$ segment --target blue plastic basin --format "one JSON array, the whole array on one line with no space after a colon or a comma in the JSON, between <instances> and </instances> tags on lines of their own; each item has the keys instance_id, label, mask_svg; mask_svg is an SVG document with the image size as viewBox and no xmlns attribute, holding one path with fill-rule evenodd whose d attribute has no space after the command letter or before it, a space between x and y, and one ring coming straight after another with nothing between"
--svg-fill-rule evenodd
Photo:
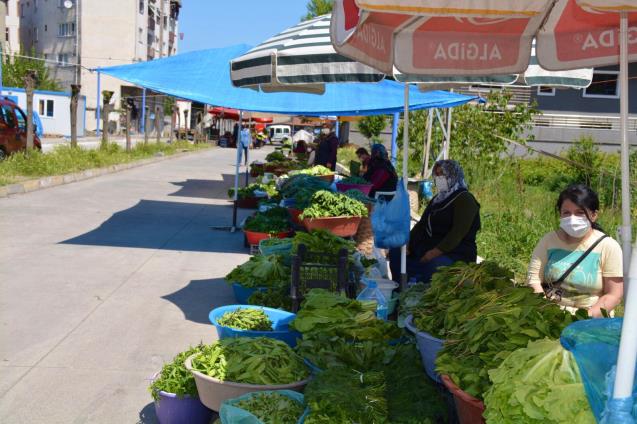
<instances>
[{"instance_id":1,"label":"blue plastic basin","mask_svg":"<svg viewBox=\"0 0 637 424\"><path fill-rule=\"evenodd\" d=\"M422 362L426 372L430 378L440 384L442 381L439 375L435 370L436 368L435 363L438 353L443 347L444 340L437 338L426 332L419 331L413 324L413 316L411 315L407 317L405 322L406 328L415 335Z\"/></svg>"},{"instance_id":2,"label":"blue plastic basin","mask_svg":"<svg viewBox=\"0 0 637 424\"><path fill-rule=\"evenodd\" d=\"M283 341L291 347L295 347L297 338L303 337L299 332L289 329L289 323L297 316L293 313L277 309L260 306L250 305L242 305L229 305L217 308L211 311L209 315L209 319L216 328L220 339L238 337L265 337L272 338ZM234 311L239 308L248 309L260 309L264 311L273 324L273 331L264 331L242 330L232 328L220 325L217 321L227 312Z\"/></svg>"},{"instance_id":3,"label":"blue plastic basin","mask_svg":"<svg viewBox=\"0 0 637 424\"><path fill-rule=\"evenodd\" d=\"M263 292L267 291L266 287L249 288L245 287L238 283L232 283L233 292L235 297L235 301L239 304L248 304L248 299L254 292L258 291Z\"/></svg>"}]
</instances>

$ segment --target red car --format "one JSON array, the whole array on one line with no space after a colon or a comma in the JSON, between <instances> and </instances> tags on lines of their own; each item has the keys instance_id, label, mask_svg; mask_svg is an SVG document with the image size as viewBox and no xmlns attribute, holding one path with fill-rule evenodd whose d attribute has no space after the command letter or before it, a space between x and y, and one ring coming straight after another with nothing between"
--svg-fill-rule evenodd
<instances>
[{"instance_id":1,"label":"red car","mask_svg":"<svg viewBox=\"0 0 637 424\"><path fill-rule=\"evenodd\" d=\"M0 161L15 152L26 150L27 138L27 132L26 128L27 118L25 113L13 102L4 98L0 98ZM34 127L34 147L41 151L41 142L35 133Z\"/></svg>"}]
</instances>

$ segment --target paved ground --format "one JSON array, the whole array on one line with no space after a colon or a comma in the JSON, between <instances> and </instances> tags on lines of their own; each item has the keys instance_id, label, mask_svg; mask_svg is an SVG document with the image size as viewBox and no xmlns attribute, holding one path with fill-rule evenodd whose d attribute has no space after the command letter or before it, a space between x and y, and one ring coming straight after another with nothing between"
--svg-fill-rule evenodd
<instances>
[{"instance_id":1,"label":"paved ground","mask_svg":"<svg viewBox=\"0 0 637 424\"><path fill-rule=\"evenodd\" d=\"M98 178L0 200L0 409L0 423L131 423L156 421L147 387L149 378L178 352L201 341L210 342L217 336L206 317L210 308L233 301L231 291L221 279L229 270L247 258L241 233L214 232L208 227L231 223L231 209L224 194L232 182L234 151L221 148ZM267 151L258 151L253 156L261 159Z\"/></svg>"}]
</instances>

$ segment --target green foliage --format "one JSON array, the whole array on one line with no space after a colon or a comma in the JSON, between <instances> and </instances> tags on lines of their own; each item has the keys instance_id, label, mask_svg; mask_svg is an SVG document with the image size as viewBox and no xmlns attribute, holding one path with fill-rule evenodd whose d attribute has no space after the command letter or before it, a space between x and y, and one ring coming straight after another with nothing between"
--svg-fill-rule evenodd
<instances>
[{"instance_id":1,"label":"green foliage","mask_svg":"<svg viewBox=\"0 0 637 424\"><path fill-rule=\"evenodd\" d=\"M172 116L173 112L173 106L176 104L175 97L165 96L163 98L163 112L165 116Z\"/></svg>"},{"instance_id":2,"label":"green foliage","mask_svg":"<svg viewBox=\"0 0 637 424\"><path fill-rule=\"evenodd\" d=\"M363 203L350 197L340 193L334 193L326 190L322 190L315 193L312 197L309 207L303 210L303 213L298 217L301 219L309 218L340 217L344 216L351 217L364 217L368 216L368 211Z\"/></svg>"},{"instance_id":3,"label":"green foliage","mask_svg":"<svg viewBox=\"0 0 637 424\"><path fill-rule=\"evenodd\" d=\"M358 162L358 158L356 154L357 147L345 146L337 149L337 162L348 170L351 162Z\"/></svg>"},{"instance_id":4,"label":"green foliage","mask_svg":"<svg viewBox=\"0 0 637 424\"><path fill-rule=\"evenodd\" d=\"M364 136L370 140L376 140L387 125L387 119L385 115L376 115L374 116L366 116L359 120L357 125L360 132Z\"/></svg>"},{"instance_id":5,"label":"green foliage","mask_svg":"<svg viewBox=\"0 0 637 424\"><path fill-rule=\"evenodd\" d=\"M149 387L149 390L154 400L158 400L160 390L169 393L173 393L180 397L187 395L196 398L198 394L194 379L190 371L187 370L184 364L185 360L190 356L201 351L204 345L200 345L189 349L176 355L173 361L164 365L159 375L153 381Z\"/></svg>"},{"instance_id":6,"label":"green foliage","mask_svg":"<svg viewBox=\"0 0 637 424\"><path fill-rule=\"evenodd\" d=\"M244 226L244 230L262 233L276 234L279 233L291 231L291 226L289 222L289 216L286 208L278 207L274 207L262 212L257 212L253 217L248 218Z\"/></svg>"},{"instance_id":7,"label":"green foliage","mask_svg":"<svg viewBox=\"0 0 637 424\"><path fill-rule=\"evenodd\" d=\"M598 178L600 173L603 160L600 150L591 136L582 136L567 151L566 156L569 160L584 166L573 166L572 171L575 182L582 183L592 187Z\"/></svg>"},{"instance_id":8,"label":"green foliage","mask_svg":"<svg viewBox=\"0 0 637 424\"><path fill-rule=\"evenodd\" d=\"M233 405L251 413L264 424L296 424L304 411L304 406L299 402L284 394L276 392L256 392L247 399L242 399Z\"/></svg>"},{"instance_id":9,"label":"green foliage","mask_svg":"<svg viewBox=\"0 0 637 424\"><path fill-rule=\"evenodd\" d=\"M280 287L289 283L290 275L290 268L284 265L282 257L275 255L264 256L264 255L251 256L245 263L234 268L225 278L228 283L238 283L247 288L264 287Z\"/></svg>"},{"instance_id":10,"label":"green foliage","mask_svg":"<svg viewBox=\"0 0 637 424\"><path fill-rule=\"evenodd\" d=\"M300 174L291 176L291 177L281 185L280 191L282 196L287 199L295 199L297 209L304 209L309 206L312 197L317 191L324 190L329 190L330 184L327 182L314 176Z\"/></svg>"},{"instance_id":11,"label":"green foliage","mask_svg":"<svg viewBox=\"0 0 637 424\"><path fill-rule=\"evenodd\" d=\"M240 307L235 310L227 312L217 320L218 324L227 327L240 330L265 331L273 331L272 322L262 309L242 308Z\"/></svg>"},{"instance_id":12,"label":"green foliage","mask_svg":"<svg viewBox=\"0 0 637 424\"><path fill-rule=\"evenodd\" d=\"M24 78L29 70L34 70L37 74L35 89L40 90L61 91L62 87L50 75L47 67L42 57L37 56L34 48L27 52L21 51L19 55L7 56L2 56L2 84L6 87L11 87L24 88ZM28 58L32 57L36 59Z\"/></svg>"},{"instance_id":13,"label":"green foliage","mask_svg":"<svg viewBox=\"0 0 637 424\"><path fill-rule=\"evenodd\" d=\"M319 16L327 14L332 12L333 6L333 0L309 0L306 6L307 10L307 14L301 20L309 20Z\"/></svg>"},{"instance_id":14,"label":"green foliage","mask_svg":"<svg viewBox=\"0 0 637 424\"><path fill-rule=\"evenodd\" d=\"M363 178L359 176L351 176L344 178L340 181L339 182L343 184L351 184L366 185L370 184L369 181L368 181Z\"/></svg>"},{"instance_id":15,"label":"green foliage","mask_svg":"<svg viewBox=\"0 0 637 424\"><path fill-rule=\"evenodd\" d=\"M268 154L265 159L268 162L277 162L286 161L287 157L280 151L275 151Z\"/></svg>"},{"instance_id":16,"label":"green foliage","mask_svg":"<svg viewBox=\"0 0 637 424\"><path fill-rule=\"evenodd\" d=\"M186 150L196 150L209 147L205 144L195 144L182 141L171 144L160 143L138 144L129 153L115 144L109 144L106 148L91 150L78 147L59 146L49 153L43 153L35 150L15 153L0 163L0 185L11 184L15 182L29 178L60 175L92 169L106 167L117 164L128 163L156 156L158 154L171 155Z\"/></svg>"},{"instance_id":17,"label":"green foliage","mask_svg":"<svg viewBox=\"0 0 637 424\"><path fill-rule=\"evenodd\" d=\"M248 185L244 187L239 188L238 193L238 199L243 199L253 197L255 196L255 191L259 191L267 193L268 197L275 197L278 195L278 191L274 182L269 184L253 183ZM230 188L227 193L229 198L234 198L234 188Z\"/></svg>"},{"instance_id":18,"label":"green foliage","mask_svg":"<svg viewBox=\"0 0 637 424\"><path fill-rule=\"evenodd\" d=\"M564 349L558 340L543 339L528 343L527 347L519 349L510 354L497 368L488 372L493 385L485 397L485 416L487 423L525 423L532 424L555 423L573 423L592 424L596 422L588 402L577 364L572 354Z\"/></svg>"},{"instance_id":19,"label":"green foliage","mask_svg":"<svg viewBox=\"0 0 637 424\"><path fill-rule=\"evenodd\" d=\"M290 172L290 175L300 175L321 176L331 175L335 173L330 169L324 166L320 165L316 165L310 168L298 170Z\"/></svg>"},{"instance_id":20,"label":"green foliage","mask_svg":"<svg viewBox=\"0 0 637 424\"><path fill-rule=\"evenodd\" d=\"M201 353L192 360L192 368L211 377L224 381L261 385L278 385L289 384L301 381L307 378L309 374L308 370L302 359L285 343L279 340L264 337L250 338L239 337L219 340L211 345L204 346Z\"/></svg>"},{"instance_id":21,"label":"green foliage","mask_svg":"<svg viewBox=\"0 0 637 424\"><path fill-rule=\"evenodd\" d=\"M292 304L290 296L290 290L289 286L284 286L282 287L269 288L265 291L255 291L248 299L248 304L262 306L290 311L292 310Z\"/></svg>"}]
</instances>

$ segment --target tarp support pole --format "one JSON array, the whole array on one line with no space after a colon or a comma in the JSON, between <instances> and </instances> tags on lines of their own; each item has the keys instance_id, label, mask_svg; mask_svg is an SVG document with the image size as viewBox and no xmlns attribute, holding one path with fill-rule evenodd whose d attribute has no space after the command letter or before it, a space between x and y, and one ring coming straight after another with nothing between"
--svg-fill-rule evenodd
<instances>
[{"instance_id":1,"label":"tarp support pole","mask_svg":"<svg viewBox=\"0 0 637 424\"><path fill-rule=\"evenodd\" d=\"M407 191L408 162L409 156L408 154L409 150L409 84L405 82L404 89L404 111L403 134L403 171L402 173L404 187ZM400 281L403 292L407 287L407 273L406 266L407 246L403 245L401 248L401 276ZM409 220L409 217L405 218Z\"/></svg>"},{"instance_id":2,"label":"tarp support pole","mask_svg":"<svg viewBox=\"0 0 637 424\"><path fill-rule=\"evenodd\" d=\"M237 203L238 199L239 179L240 164L242 151L241 150L241 144L239 138L236 142L236 157L235 172L234 191L233 214L233 232L237 227ZM241 124L242 118L242 111L239 111L239 121ZM240 136L240 130L239 133Z\"/></svg>"},{"instance_id":3,"label":"tarp support pole","mask_svg":"<svg viewBox=\"0 0 637 424\"><path fill-rule=\"evenodd\" d=\"M425 179L429 178L429 160L431 144L432 134L433 120L434 114L433 109L429 109L428 114L426 140L424 148L424 158L423 162L422 175Z\"/></svg>"},{"instance_id":4,"label":"tarp support pole","mask_svg":"<svg viewBox=\"0 0 637 424\"><path fill-rule=\"evenodd\" d=\"M637 357L637 244L631 256L630 252L631 244L630 210L629 161L629 150L627 134L628 94L628 16L627 12L621 12L620 17L620 74L619 81L620 85L621 139L622 191L622 243L624 263L624 281L627 288L625 307L617 364L617 369L612 398L619 399L631 398ZM632 256L632 263L628 261Z\"/></svg>"},{"instance_id":5,"label":"tarp support pole","mask_svg":"<svg viewBox=\"0 0 637 424\"><path fill-rule=\"evenodd\" d=\"M445 145L443 158L446 160L450 159L449 158L449 154L451 138L451 134L452 114L453 108L449 106L448 111L447 125L446 134Z\"/></svg>"},{"instance_id":6,"label":"tarp support pole","mask_svg":"<svg viewBox=\"0 0 637 424\"><path fill-rule=\"evenodd\" d=\"M141 113L142 113L141 117L140 128L140 132L143 133L145 132L145 124L146 104L146 88L142 88L142 104Z\"/></svg>"},{"instance_id":7,"label":"tarp support pole","mask_svg":"<svg viewBox=\"0 0 637 424\"><path fill-rule=\"evenodd\" d=\"M340 136L340 122L337 116L335 127L335 134L338 139Z\"/></svg>"},{"instance_id":8,"label":"tarp support pole","mask_svg":"<svg viewBox=\"0 0 637 424\"><path fill-rule=\"evenodd\" d=\"M397 112L393 114L392 130L391 147L391 161L394 166L396 166L397 160L397 152L398 148L397 141L399 123L400 117L400 113Z\"/></svg>"},{"instance_id":9,"label":"tarp support pole","mask_svg":"<svg viewBox=\"0 0 637 424\"><path fill-rule=\"evenodd\" d=\"M247 187L249 183L249 153L251 144L249 144L247 150L245 164L245 186ZM252 112L249 118L248 125L248 129L251 135L251 133L252 119L251 121L252 116Z\"/></svg>"},{"instance_id":10,"label":"tarp support pole","mask_svg":"<svg viewBox=\"0 0 637 424\"><path fill-rule=\"evenodd\" d=\"M100 134L101 109L101 73L98 69L97 72L97 84L96 103L97 101L96 108L96 135L99 136Z\"/></svg>"}]
</instances>

